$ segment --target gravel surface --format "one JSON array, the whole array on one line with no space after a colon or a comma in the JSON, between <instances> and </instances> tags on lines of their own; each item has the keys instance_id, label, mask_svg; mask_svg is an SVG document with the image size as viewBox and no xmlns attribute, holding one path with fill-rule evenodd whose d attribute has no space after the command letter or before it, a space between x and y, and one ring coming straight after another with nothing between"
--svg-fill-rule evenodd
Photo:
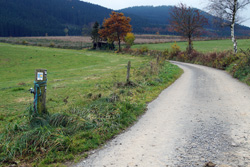
<instances>
[{"instance_id":1,"label":"gravel surface","mask_svg":"<svg viewBox=\"0 0 250 167\"><path fill-rule=\"evenodd\" d=\"M96 151L85 160L74 166L99 167L191 167L202 167L208 162L213 162L218 167L250 167L250 87L238 81L223 71L197 65L173 62L183 69L185 72L175 83L161 93L158 98L148 105L148 110L134 126L124 133L116 137L101 149Z\"/></svg>"}]
</instances>

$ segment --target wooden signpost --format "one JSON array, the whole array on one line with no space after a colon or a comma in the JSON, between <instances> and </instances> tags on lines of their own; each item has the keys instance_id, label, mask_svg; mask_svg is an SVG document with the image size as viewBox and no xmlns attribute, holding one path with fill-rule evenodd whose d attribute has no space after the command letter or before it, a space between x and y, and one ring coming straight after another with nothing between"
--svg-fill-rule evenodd
<instances>
[{"instance_id":1,"label":"wooden signpost","mask_svg":"<svg viewBox=\"0 0 250 167\"><path fill-rule=\"evenodd\" d=\"M47 112L46 109L46 98L47 80L47 70L45 69L36 69L35 73L34 90L34 111L40 114L41 115L45 114Z\"/></svg>"}]
</instances>

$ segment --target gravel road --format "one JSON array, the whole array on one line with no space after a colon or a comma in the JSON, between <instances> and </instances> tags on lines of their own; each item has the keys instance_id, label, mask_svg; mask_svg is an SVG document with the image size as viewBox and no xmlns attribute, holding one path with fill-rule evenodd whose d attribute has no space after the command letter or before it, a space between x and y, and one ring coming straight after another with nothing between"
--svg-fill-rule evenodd
<instances>
[{"instance_id":1,"label":"gravel road","mask_svg":"<svg viewBox=\"0 0 250 167\"><path fill-rule=\"evenodd\" d=\"M175 167L202 167L205 163L210 161L216 164L217 167L250 167L250 87L238 81L223 71L201 66L176 62L172 62L184 70L184 74L172 85L161 93L158 98L148 105L148 111L142 116L138 122L124 133L116 137L101 149L96 151L85 160L74 166L99 167Z\"/></svg>"}]
</instances>

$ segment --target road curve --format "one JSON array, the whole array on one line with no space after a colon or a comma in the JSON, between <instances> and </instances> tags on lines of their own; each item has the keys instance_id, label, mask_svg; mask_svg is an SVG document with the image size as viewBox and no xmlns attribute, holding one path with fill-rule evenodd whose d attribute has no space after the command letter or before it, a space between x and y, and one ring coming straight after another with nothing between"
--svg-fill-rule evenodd
<instances>
[{"instance_id":1,"label":"road curve","mask_svg":"<svg viewBox=\"0 0 250 167\"><path fill-rule=\"evenodd\" d=\"M116 137L101 149L92 154L85 160L75 165L79 167L132 167L136 166L141 167L202 167L205 163L210 161L218 165L216 167L250 167L250 87L234 79L224 71L214 69L202 66L176 62L172 62L184 70L184 74L172 85L161 93L158 98L148 105L148 110L134 126L124 133Z\"/></svg>"}]
</instances>

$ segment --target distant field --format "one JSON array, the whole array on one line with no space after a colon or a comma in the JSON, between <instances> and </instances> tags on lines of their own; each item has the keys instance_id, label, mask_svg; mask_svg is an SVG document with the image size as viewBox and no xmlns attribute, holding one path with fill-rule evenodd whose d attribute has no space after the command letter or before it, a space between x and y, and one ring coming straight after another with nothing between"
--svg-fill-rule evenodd
<instances>
[{"instance_id":1,"label":"distant field","mask_svg":"<svg viewBox=\"0 0 250 167\"><path fill-rule=\"evenodd\" d=\"M45 36L43 37L0 37L0 42L4 42L16 44L24 44L42 46L50 46L52 42L53 43L55 44L55 47L64 47L73 48L87 48L92 46L92 41L90 36ZM183 40L180 36L160 35L135 35L136 37L135 42L136 44L151 43L162 43L174 41L179 41Z\"/></svg>"},{"instance_id":2,"label":"distant field","mask_svg":"<svg viewBox=\"0 0 250 167\"><path fill-rule=\"evenodd\" d=\"M80 36L49 36L45 37L0 37L0 42L25 45L40 46L59 48L70 49L79 49L88 48L92 47L91 37L85 36L86 37ZM135 44L132 48L139 48L143 46L147 46L150 50L159 50L163 51L164 49L171 48L174 42L177 42L181 49L185 51L188 42L182 42L186 40L179 36L159 35L136 35ZM222 40L210 40L207 38L197 38L194 42L194 48L197 50L202 52L217 51L232 49L232 43L230 39ZM249 48L250 39L238 39L238 47L244 49Z\"/></svg>"},{"instance_id":3,"label":"distant field","mask_svg":"<svg viewBox=\"0 0 250 167\"><path fill-rule=\"evenodd\" d=\"M27 45L38 46L53 47L57 48L72 49L77 49L88 48L92 46L91 38L90 37L76 36L48 36L46 37L0 37L0 42L15 44Z\"/></svg>"},{"instance_id":4,"label":"distant field","mask_svg":"<svg viewBox=\"0 0 250 167\"><path fill-rule=\"evenodd\" d=\"M193 42L194 48L195 49L201 52L220 51L233 49L233 44L231 40L227 39L228 40L220 40L202 41L195 41ZM158 50L162 51L166 49L170 49L174 42L170 42L170 43L149 44L137 44L131 47L134 48L140 48L144 46L146 46L151 50ZM239 39L238 42L238 48L241 49L246 49L250 48L250 39ZM185 50L187 46L187 42L177 42L177 45L180 46L181 50Z\"/></svg>"},{"instance_id":5,"label":"distant field","mask_svg":"<svg viewBox=\"0 0 250 167\"><path fill-rule=\"evenodd\" d=\"M0 43L0 74L1 78L0 85L0 116L3 117L6 123L16 119L21 113L25 111L27 107L33 100L33 96L28 92L29 88L34 87L33 82L35 77L34 73L36 68L44 68L48 70L48 79L47 106L50 112L57 110L63 111L69 106L73 104L77 105L82 102L87 93L92 92L98 92L98 89L103 88L105 91L105 86L115 79L126 79L126 65L129 59L132 61L132 68L136 68L144 62L148 61L149 57L134 57L127 55L118 55L110 53L100 52L96 52L81 50L72 50L38 47L18 45L13 45ZM68 102L66 105L63 100L68 97ZM110 89L106 89L106 92L101 93L110 93Z\"/></svg>"}]
</instances>

